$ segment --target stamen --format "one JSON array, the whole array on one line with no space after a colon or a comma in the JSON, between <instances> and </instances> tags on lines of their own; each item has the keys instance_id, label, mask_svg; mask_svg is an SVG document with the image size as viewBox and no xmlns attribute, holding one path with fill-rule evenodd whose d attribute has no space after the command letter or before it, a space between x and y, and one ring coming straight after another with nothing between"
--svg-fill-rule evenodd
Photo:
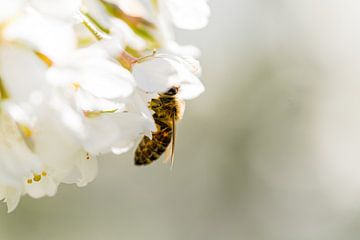
<instances>
[{"instance_id":1,"label":"stamen","mask_svg":"<svg viewBox=\"0 0 360 240\"><path fill-rule=\"evenodd\" d=\"M87 29L92 33L97 40L109 39L110 37L105 33L98 29L89 19L86 15L80 12L79 15L82 21L82 22Z\"/></svg>"},{"instance_id":2,"label":"stamen","mask_svg":"<svg viewBox=\"0 0 360 240\"><path fill-rule=\"evenodd\" d=\"M75 91L76 89L76 91L80 89L80 84L78 82L74 82L72 85L74 89Z\"/></svg>"},{"instance_id":3,"label":"stamen","mask_svg":"<svg viewBox=\"0 0 360 240\"><path fill-rule=\"evenodd\" d=\"M9 97L9 95L5 88L5 87L0 77L0 100L3 99L8 99Z\"/></svg>"},{"instance_id":4,"label":"stamen","mask_svg":"<svg viewBox=\"0 0 360 240\"><path fill-rule=\"evenodd\" d=\"M19 127L22 133L25 138L29 138L32 137L33 133L31 129L25 125L21 124L20 123Z\"/></svg>"},{"instance_id":5,"label":"stamen","mask_svg":"<svg viewBox=\"0 0 360 240\"><path fill-rule=\"evenodd\" d=\"M37 174L34 174L33 180L36 182L39 182L41 179L41 175Z\"/></svg>"},{"instance_id":6,"label":"stamen","mask_svg":"<svg viewBox=\"0 0 360 240\"><path fill-rule=\"evenodd\" d=\"M89 111L83 110L83 112L84 116L89 118L101 116L99 115L104 114L109 114L114 113L119 110L117 109L113 109L111 110L94 111Z\"/></svg>"},{"instance_id":7,"label":"stamen","mask_svg":"<svg viewBox=\"0 0 360 240\"><path fill-rule=\"evenodd\" d=\"M157 52L157 49L153 49L153 51L151 55L145 56L137 59L134 63L140 63L145 61L156 56Z\"/></svg>"},{"instance_id":8,"label":"stamen","mask_svg":"<svg viewBox=\"0 0 360 240\"><path fill-rule=\"evenodd\" d=\"M122 53L118 56L118 60L121 64L124 67L130 71L131 71L132 67L132 65L138 61L138 59L126 51L122 51Z\"/></svg>"},{"instance_id":9,"label":"stamen","mask_svg":"<svg viewBox=\"0 0 360 240\"><path fill-rule=\"evenodd\" d=\"M35 51L35 54L49 67L51 67L53 64L53 62L49 57L42 53L38 51Z\"/></svg>"},{"instance_id":10,"label":"stamen","mask_svg":"<svg viewBox=\"0 0 360 240\"><path fill-rule=\"evenodd\" d=\"M42 177L46 177L47 176L47 172L43 171L39 174L34 173L33 175L33 178L27 179L27 184L32 184L34 182L40 182L42 178Z\"/></svg>"}]
</instances>

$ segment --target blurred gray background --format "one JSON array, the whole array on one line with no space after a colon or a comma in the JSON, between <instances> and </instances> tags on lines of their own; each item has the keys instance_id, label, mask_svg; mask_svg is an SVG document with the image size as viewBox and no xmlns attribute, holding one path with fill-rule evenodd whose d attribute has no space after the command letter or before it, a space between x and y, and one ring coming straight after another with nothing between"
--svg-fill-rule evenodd
<instances>
[{"instance_id":1,"label":"blurred gray background","mask_svg":"<svg viewBox=\"0 0 360 240\"><path fill-rule=\"evenodd\" d=\"M179 125L178 130L175 167L173 171L160 162L144 168L134 167L132 153L119 157L104 157L100 163L100 171L97 180L85 188L62 185L56 197L35 200L25 196L16 211L8 215L4 204L0 205L0 240L66 239L93 240L97 239L219 240L316 240L359 239L360 229L360 11L360 1L336 0L211 0L212 16L209 27L199 32L177 32L180 43L193 43L202 49L203 79L208 91L201 97L188 103L185 118Z\"/></svg>"}]
</instances>

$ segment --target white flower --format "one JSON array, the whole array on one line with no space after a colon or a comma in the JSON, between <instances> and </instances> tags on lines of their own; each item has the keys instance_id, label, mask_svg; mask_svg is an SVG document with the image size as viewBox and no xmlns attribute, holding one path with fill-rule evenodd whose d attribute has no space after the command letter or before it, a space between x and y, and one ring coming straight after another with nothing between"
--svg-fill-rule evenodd
<instances>
[{"instance_id":1,"label":"white flower","mask_svg":"<svg viewBox=\"0 0 360 240\"><path fill-rule=\"evenodd\" d=\"M139 87L146 92L153 92L157 93L164 92L173 86L179 86L180 90L178 96L183 99L191 99L197 97L204 91L204 87L198 77L201 72L200 64L195 59L189 58L182 58L165 54L159 54L135 64L133 71L134 76Z\"/></svg>"},{"instance_id":2,"label":"white flower","mask_svg":"<svg viewBox=\"0 0 360 240\"><path fill-rule=\"evenodd\" d=\"M11 25L9 25L4 29L3 38L9 42L16 42L27 46L45 55L53 61L60 61L67 57L76 47L77 42L72 23L59 21L55 19L48 18L34 11L28 11L14 20Z\"/></svg>"},{"instance_id":3,"label":"white flower","mask_svg":"<svg viewBox=\"0 0 360 240\"><path fill-rule=\"evenodd\" d=\"M150 99L174 86L179 86L179 99L191 99L197 97L204 91L204 86L198 78L201 72L199 62L193 58L184 56L199 56L199 51L193 46L181 46L176 43L172 29L172 25L185 29L198 29L205 26L210 12L206 0L157 0L155 15L147 11L146 5L136 0L108 0L103 2L96 0L0 0L0 199L7 203L9 212L15 209L22 195L28 195L34 198L55 195L60 184L75 184L80 187L85 186L96 178L98 167L98 155L106 153L121 154L127 152L145 135L151 137L153 132L157 130L151 111L148 107ZM161 53L147 56L147 52L155 47Z\"/></svg>"},{"instance_id":4,"label":"white flower","mask_svg":"<svg viewBox=\"0 0 360 240\"><path fill-rule=\"evenodd\" d=\"M144 50L146 47L146 41L139 36L122 20L109 15L106 11L102 4L98 1L94 0L84 0L84 5L88 15L98 23L101 27L106 29L109 33L109 37L111 37L113 41L117 41L118 47L125 49L128 45L134 49L139 50ZM115 3L119 5L119 3Z\"/></svg>"},{"instance_id":5,"label":"white flower","mask_svg":"<svg viewBox=\"0 0 360 240\"><path fill-rule=\"evenodd\" d=\"M36 155L32 153L25 141L24 137L21 133L19 127L5 110L5 105L2 103L0 113L0 186L0 199L4 199L7 203L9 212L15 209L19 201L20 197L24 192L24 185L26 181L33 172L39 172L41 169L41 165L37 160Z\"/></svg>"},{"instance_id":6,"label":"white flower","mask_svg":"<svg viewBox=\"0 0 360 240\"><path fill-rule=\"evenodd\" d=\"M176 55L198 57L200 56L200 51L195 47L190 45L186 46L180 46L175 40L175 33L174 35L173 25L181 29L192 30L201 29L207 25L210 14L210 9L207 3L207 0L158 0L154 2L156 12L156 20L158 29L157 34L157 39L163 48L164 52Z\"/></svg>"},{"instance_id":7,"label":"white flower","mask_svg":"<svg viewBox=\"0 0 360 240\"><path fill-rule=\"evenodd\" d=\"M153 126L153 121L138 113L124 112L122 113L103 114L100 116L87 119L86 123L89 135L85 142L85 148L94 153L106 153L111 151L116 154L127 152L133 145L135 141L140 136L147 133L149 135L150 130L156 130Z\"/></svg>"},{"instance_id":8,"label":"white flower","mask_svg":"<svg viewBox=\"0 0 360 240\"><path fill-rule=\"evenodd\" d=\"M170 17L171 20L176 27L189 30L193 30L200 29L204 27L208 24L208 19L210 15L210 9L207 3L207 0L159 0L160 7L163 7L165 12L164 14Z\"/></svg>"},{"instance_id":9,"label":"white flower","mask_svg":"<svg viewBox=\"0 0 360 240\"><path fill-rule=\"evenodd\" d=\"M129 149L140 135L147 133L150 135L151 130L154 130L153 121L144 101L135 101L136 97L135 91L135 81L129 71L123 68L117 63L110 60L109 56L105 50L100 48L102 45L96 45L89 48L78 50L65 63L53 66L48 73L48 79L50 83L66 92L63 99L68 98L70 102L74 101L76 106L70 107L71 103L59 103L58 111L63 113L63 119L71 117L72 120L62 122L66 125L80 136L84 149L94 155L111 151L119 153ZM78 114L74 111L79 110ZM64 109L68 109L65 113Z\"/></svg>"},{"instance_id":10,"label":"white flower","mask_svg":"<svg viewBox=\"0 0 360 240\"><path fill-rule=\"evenodd\" d=\"M3 117L1 124L11 123L15 126L24 126L24 137L14 128L10 128L8 124L4 128L3 137L7 142L0 142L0 164L7 164L0 169L11 173L7 163L14 163L14 170L21 171L21 165L15 161L15 157L24 162L30 161L35 162L37 166L26 170L18 177L16 187L0 180L0 185L4 192L1 196L10 204L9 210L12 210L17 202L14 196L20 196L25 193L35 198L55 195L58 183L75 183L82 187L95 178L97 170L97 162L95 157L89 155L83 150L83 146L75 132L60 126L68 124L75 125L74 129L82 126L82 122L76 125L78 114L66 104L62 105L55 101L55 95L45 100L45 92L50 87L46 85L46 78L47 66L31 49L20 45L7 45L0 46L0 76L2 76L2 82L11 98L2 109ZM9 149L1 149L5 146L10 144L16 146ZM24 139L19 142L10 139ZM4 115L5 110L10 114ZM12 193L9 197L7 192ZM3 177L7 176L4 172Z\"/></svg>"},{"instance_id":11,"label":"white flower","mask_svg":"<svg viewBox=\"0 0 360 240\"><path fill-rule=\"evenodd\" d=\"M79 88L83 89L98 98L113 99L125 98L132 94L134 90L134 81L132 76L129 71L112 61L104 50L94 46L91 47L77 50L64 61L56 64L48 71L48 79L50 83L56 86L68 87Z\"/></svg>"},{"instance_id":12,"label":"white flower","mask_svg":"<svg viewBox=\"0 0 360 240\"><path fill-rule=\"evenodd\" d=\"M73 129L66 127L64 121L68 121L67 117L69 118L76 117L75 112L65 111L58 109L58 105L52 101L52 103L43 102L37 113L38 118L35 125L33 127L34 134L33 138L35 143L35 152L47 167L48 169L48 175L52 177L56 182L71 183L75 183L79 186L85 186L86 184L94 179L97 173L97 162L96 157L91 155L85 151L77 133L73 131Z\"/></svg>"},{"instance_id":13,"label":"white flower","mask_svg":"<svg viewBox=\"0 0 360 240\"><path fill-rule=\"evenodd\" d=\"M46 81L46 73L47 67L39 58L31 48L17 44L4 44L0 46L0 76L4 85L10 94L12 100L19 104L28 102L34 92L41 89Z\"/></svg>"}]
</instances>

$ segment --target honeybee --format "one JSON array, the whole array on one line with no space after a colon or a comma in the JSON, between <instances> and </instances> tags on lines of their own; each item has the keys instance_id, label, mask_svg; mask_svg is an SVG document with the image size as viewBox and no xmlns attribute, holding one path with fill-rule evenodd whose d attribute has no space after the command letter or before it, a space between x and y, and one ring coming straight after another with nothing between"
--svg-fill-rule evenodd
<instances>
[{"instance_id":1,"label":"honeybee","mask_svg":"<svg viewBox=\"0 0 360 240\"><path fill-rule=\"evenodd\" d=\"M146 136L143 137L135 152L135 165L147 165L156 160L168 149L170 154L171 166L173 165L174 159L175 142L176 132L176 127L175 123L182 118L185 106L184 102L177 97L179 87L174 86L164 93L160 93L158 97L151 100L149 104L149 108L154 111L153 117L158 131L152 133L152 139Z\"/></svg>"}]
</instances>

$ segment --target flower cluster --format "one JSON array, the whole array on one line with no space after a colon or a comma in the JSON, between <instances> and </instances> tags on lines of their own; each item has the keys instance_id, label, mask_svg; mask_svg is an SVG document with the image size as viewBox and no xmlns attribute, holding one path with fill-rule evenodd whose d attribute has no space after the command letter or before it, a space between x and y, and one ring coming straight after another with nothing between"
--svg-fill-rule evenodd
<instances>
[{"instance_id":1,"label":"flower cluster","mask_svg":"<svg viewBox=\"0 0 360 240\"><path fill-rule=\"evenodd\" d=\"M147 105L149 100L173 86L179 86L179 97L185 100L195 98L203 92L204 88L198 77L201 71L197 60L198 50L191 46L181 46L175 42L173 27L192 30L204 27L207 23L210 11L206 0L150 0L142 2L135 0L0 0L0 198L6 202L9 212L15 209L22 195L27 194L35 198L54 195L60 183L75 184L83 187L97 176L97 155L107 153L121 154L130 150L143 135L151 136L151 132L156 130L152 114Z\"/></svg>"}]
</instances>

